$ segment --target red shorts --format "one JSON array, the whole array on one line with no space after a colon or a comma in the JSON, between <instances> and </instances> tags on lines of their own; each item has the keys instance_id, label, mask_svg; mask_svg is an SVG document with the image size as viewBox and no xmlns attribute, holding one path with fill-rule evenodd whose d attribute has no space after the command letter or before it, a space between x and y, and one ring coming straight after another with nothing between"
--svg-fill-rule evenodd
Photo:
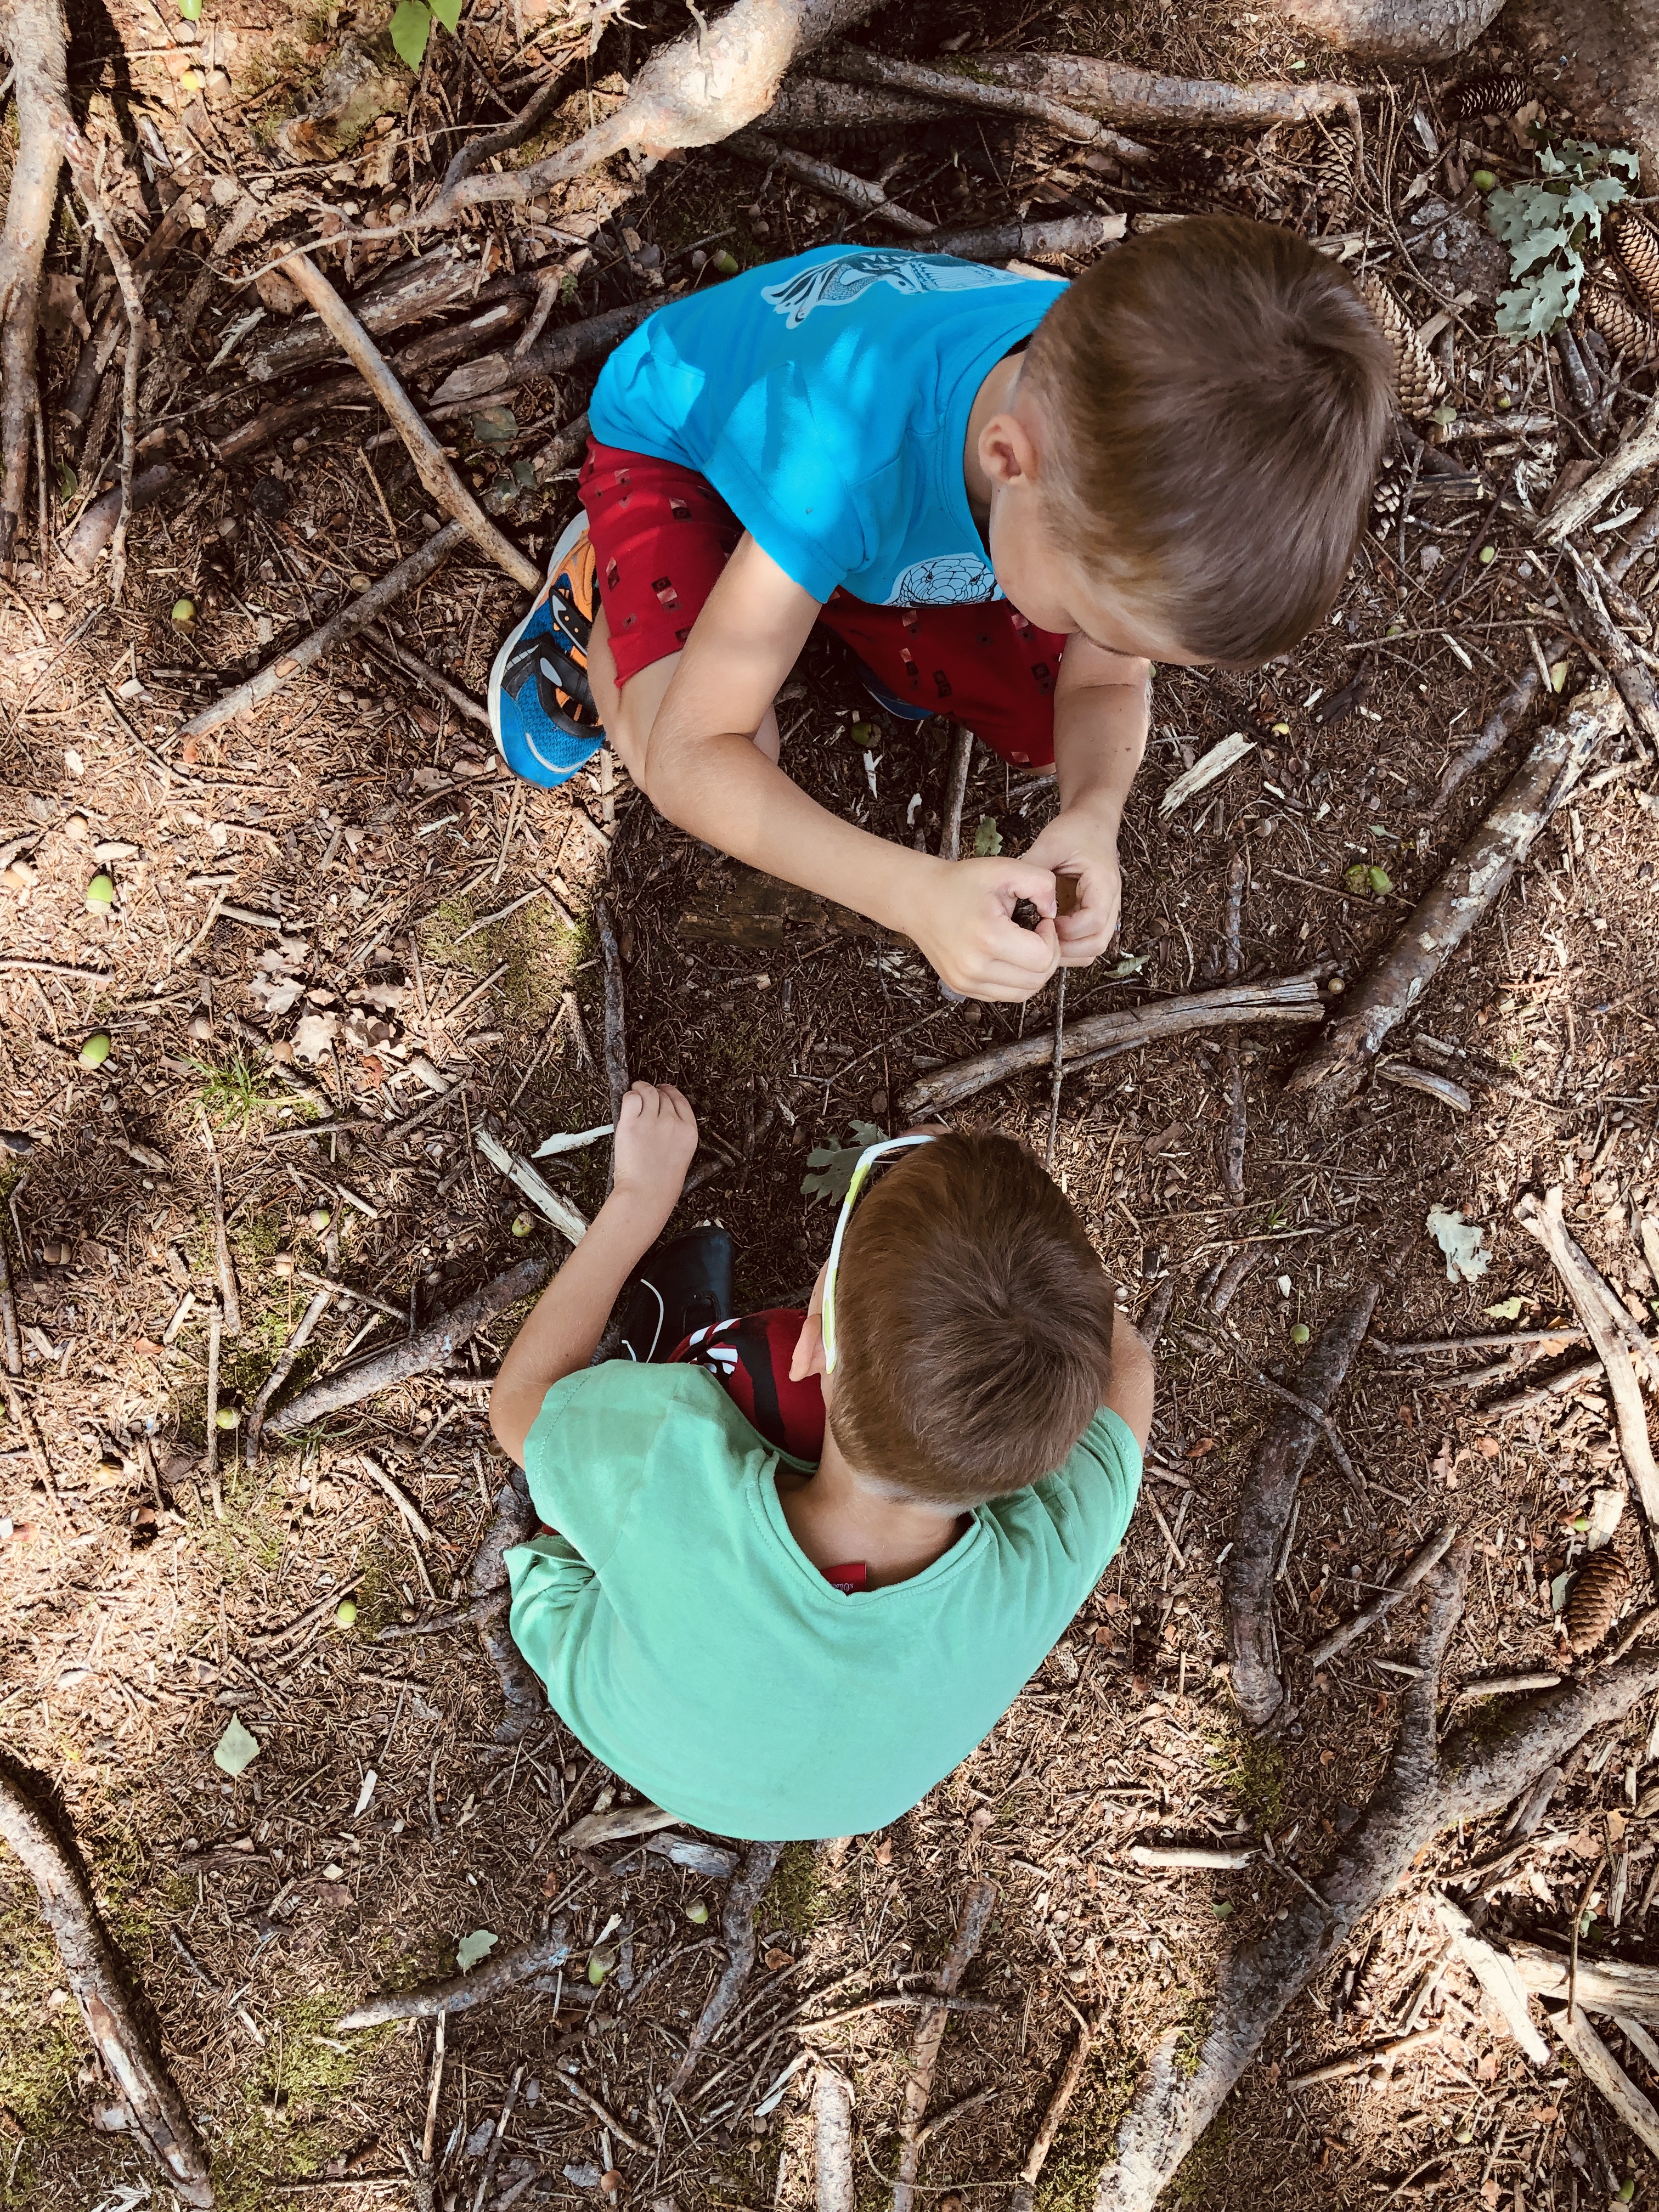
<instances>
[{"instance_id":1,"label":"red shorts","mask_svg":"<svg viewBox=\"0 0 1659 2212\"><path fill-rule=\"evenodd\" d=\"M938 607L872 605L837 587L819 617L822 625L844 641L887 691L921 713L948 715L968 725L988 746L1012 764L1045 767L1053 763L1053 690L1065 638L1035 628L1006 600ZM692 625L742 533L743 524L705 479L676 464L590 442L580 482L618 683L684 647Z\"/></svg>"}]
</instances>

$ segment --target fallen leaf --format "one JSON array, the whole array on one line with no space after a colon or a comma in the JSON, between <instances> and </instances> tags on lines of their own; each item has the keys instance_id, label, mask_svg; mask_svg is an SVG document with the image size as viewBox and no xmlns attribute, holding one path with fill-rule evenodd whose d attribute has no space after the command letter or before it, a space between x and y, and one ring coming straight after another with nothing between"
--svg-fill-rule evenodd
<instances>
[{"instance_id":1,"label":"fallen leaf","mask_svg":"<svg viewBox=\"0 0 1659 2212\"><path fill-rule=\"evenodd\" d=\"M1448 1280L1473 1282L1488 1271L1491 1254L1482 1249L1486 1231L1481 1224L1466 1221L1461 1210L1437 1205L1430 1208L1425 1224L1447 1260L1446 1273Z\"/></svg>"},{"instance_id":2,"label":"fallen leaf","mask_svg":"<svg viewBox=\"0 0 1659 2212\"><path fill-rule=\"evenodd\" d=\"M893 1854L893 1846L890 1839L884 1838L876 1845L873 1855L877 1864L884 1869L890 1865Z\"/></svg>"},{"instance_id":3,"label":"fallen leaf","mask_svg":"<svg viewBox=\"0 0 1659 2212\"><path fill-rule=\"evenodd\" d=\"M1485 1311L1487 1317L1498 1320L1515 1320L1520 1317L1523 1309L1523 1300L1518 1294L1487 1307Z\"/></svg>"},{"instance_id":4,"label":"fallen leaf","mask_svg":"<svg viewBox=\"0 0 1659 2212\"><path fill-rule=\"evenodd\" d=\"M457 1964L461 1972L466 1972L484 1959L500 1940L495 1932L482 1929L474 1931L461 1939L457 1947Z\"/></svg>"},{"instance_id":5,"label":"fallen leaf","mask_svg":"<svg viewBox=\"0 0 1659 2212\"><path fill-rule=\"evenodd\" d=\"M229 1722L215 1747L213 1754L214 1762L224 1773L234 1778L240 1776L259 1754L261 1747L257 1740L241 1722L238 1714L233 1712Z\"/></svg>"},{"instance_id":6,"label":"fallen leaf","mask_svg":"<svg viewBox=\"0 0 1659 2212\"><path fill-rule=\"evenodd\" d=\"M796 1963L791 1954L777 1945L768 1948L764 1954L764 1962L768 1969L775 1972L781 1972Z\"/></svg>"},{"instance_id":7,"label":"fallen leaf","mask_svg":"<svg viewBox=\"0 0 1659 2212\"><path fill-rule=\"evenodd\" d=\"M338 1018L331 1013L308 1013L301 1018L296 1026L291 1042L296 1058L313 1064L331 1048L339 1028Z\"/></svg>"}]
</instances>

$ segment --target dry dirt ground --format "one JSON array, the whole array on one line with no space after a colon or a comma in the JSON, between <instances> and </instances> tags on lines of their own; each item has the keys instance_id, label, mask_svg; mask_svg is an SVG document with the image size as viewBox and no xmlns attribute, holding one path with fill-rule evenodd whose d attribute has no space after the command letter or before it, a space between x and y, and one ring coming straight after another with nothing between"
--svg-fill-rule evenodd
<instances>
[{"instance_id":1,"label":"dry dirt ground","mask_svg":"<svg viewBox=\"0 0 1659 2212\"><path fill-rule=\"evenodd\" d=\"M626 969L629 1059L682 1085L706 1137L684 1220L715 1218L736 1233L747 1304L798 1292L826 1248L831 1216L801 1194L807 1153L860 1120L896 1127L913 1073L1053 1020L1048 994L1024 1010L947 1006L918 958L808 916L775 942L720 942L734 872L595 768L556 795L496 772L486 736L370 646L353 647L199 744L177 738L183 713L310 628L422 536L425 500L364 412L329 416L228 475L209 442L253 411L230 364L210 369L246 296L222 288L172 401L190 497L181 512L140 516L119 605L35 538L15 585L0 593L0 1118L16 1136L3 1176L25 1366L0 1433L0 1718L9 1751L52 1787L210 2148L225 2205L406 2202L429 2079L426 2027L337 2033L364 1993L452 1972L458 1942L485 1929L505 1948L572 1916L581 1978L589 1947L617 1954L591 2004L555 1986L456 2018L442 2088L443 2203L605 2202L791 2212L811 2202L797 2017L902 1987L936 1965L968 1881L988 1875L1000 1901L970 1981L995 2011L956 2017L922 2170L952 2211L1002 2202L1076 2029L1103 2007L1103 2035L1037 2193L1046 2212L1087 2200L1140 2058L1177 2020L1200 2029L1219 1959L1266 1924L1364 1803L1389 1746L1412 1614L1312 1677L1298 1655L1449 1514L1480 1533L1449 1681L1555 1665L1551 1588L1617 1460L1595 1390L1528 1417L1484 1421L1450 1361L1389 1346L1562 1318L1559 1286L1510 1206L1523 1189L1566 1186L1569 1220L1645 1316L1657 1288L1637 1239L1659 1183L1649 771L1591 776L1467 956L1450 963L1412 1024L1417 1057L1474 1071L1468 1116L1382 1083L1322 1126L1279 1095L1298 1048L1268 1032L1244 1038L1250 1131L1244 1206L1223 1194L1220 1044L1143 1049L1067 1077L1054 1167L1137 1310L1169 1285L1152 1471L1122 1554L1042 1674L970 1760L892 1830L820 1847L792 1846L760 1910L762 1960L744 2002L673 2108L663 2093L720 1960L718 1890L656 1859L574 1857L561 1833L580 1814L628 1793L552 1720L497 1741L501 1701L471 1632L378 1643L461 1589L502 1470L483 1417L507 1315L447 1370L383 1393L246 1466L237 1432L205 1468L207 1310L215 1280L212 1158L241 1297L222 1401L246 1411L324 1275L370 1301L337 1297L295 1370L319 1375L441 1310L528 1249L562 1250L476 1146L493 1128L517 1149L605 1118L601 966L590 915L607 885ZM1328 964L1352 984L1492 800L1514 754L1429 805L1447 763L1548 634L1549 563L1528 550L1522 517L1442 499L1368 538L1333 623L1285 662L1255 676L1164 673L1126 836L1121 956L1072 980L1070 1015L1188 988L1218 974L1226 875L1243 853L1248 976ZM1534 2073L1442 1977L1420 2016L1443 2027L1390 2078L1297 2087L1312 2066L1388 2039L1438 1955L1427 1899L1491 1839L1449 1833L1324 1984L1290 2008L1176 2193L1213 2208L1388 2202L1585 2206L1656 2172L1572 2072ZM522 97L542 56L521 53L511 9L467 17L471 59L443 38L391 149L287 168L267 148L349 11L306 28L243 5L208 18L228 80L191 103L176 33L155 10L77 20L77 82L126 136L132 177L197 143L198 174L273 175L307 206L381 198ZM1337 1404L1358 1489L1316 1458L1279 1590L1295 1724L1270 1743L1249 1739L1230 1700L1217 1562L1271 1401L1263 1374L1368 1278L1382 1285L1375 1334ZM85 2045L30 1890L12 1861L0 1867L0 2192L52 2207L136 2203L135 2152L90 2126ZM1130 193L1026 126L912 134L905 197L949 219L1222 203L1319 226L1309 137L1229 163L1173 146L1166 173ZM1591 1738L1543 1841L1514 1869L1492 1923L1560 1939L1587 1890L1587 1952L1647 1956L1655 1715ZM892 836L938 838L949 737L885 724L816 642L784 714L787 763L813 793ZM968 6L876 20L887 50L1073 46L1200 72L1267 72L1322 59L1249 15L1036 9L1010 24ZM714 232L745 264L811 241L865 234L842 209L714 151L654 171L627 205L672 282L674 255ZM1453 452L1538 501L1586 436L1571 422L1501 435L1499 395L1550 413L1557 396L1540 349L1499 347L1479 308L1459 326ZM495 570L458 558L394 611L404 645L477 693L517 604ZM860 2201L874 2205L894 2163L913 2013L869 2011L815 2039L856 2090ZM1136 1869L1132 1842L1272 1838L1280 1872L1174 1875ZM1013 846L1034 835L1049 800L980 755L965 810ZM1045 1142L1046 1074L987 1092L961 1114ZM1157 803L1194 757L1241 729L1255 749L1166 824ZM1461 1206L1486 1244L1480 1279L1454 1284L1425 1228L1429 1209ZM1425 88L1405 82L1382 136L1393 201L1430 162L1404 118ZM569 484L503 489L524 544L544 543L571 509ZM627 295L621 243L604 235L562 319ZM518 393L526 430L568 419L586 386ZM590 1209L602 1190L601 1153L551 1164L551 1178ZM260 1747L233 1782L211 1753L234 1713ZM1258 1262L1223 1317L1210 1309L1217 1267L1243 1248ZM368 1474L366 1454L418 1505L430 1539L416 1539ZM406 1134L424 1067L467 1082ZM1636 1607L1652 1594L1634 1511L1619 1535ZM590 65L594 85L631 66L629 32L606 31ZM1373 682L1362 709L1319 717L1364 661ZM1491 563L1474 562L1444 604L1436 599L1478 524ZM1355 233L1393 251L1373 177ZM206 242L169 270L158 343ZM460 453L484 485L502 473L459 425ZM566 135L586 119L580 29ZM1354 896L1344 878L1375 864L1392 887ZM487 2125L519 2085L488 2177ZM88 912L90 878L115 886L107 915ZM91 1034L111 1040L102 1065L80 1064Z\"/></svg>"}]
</instances>

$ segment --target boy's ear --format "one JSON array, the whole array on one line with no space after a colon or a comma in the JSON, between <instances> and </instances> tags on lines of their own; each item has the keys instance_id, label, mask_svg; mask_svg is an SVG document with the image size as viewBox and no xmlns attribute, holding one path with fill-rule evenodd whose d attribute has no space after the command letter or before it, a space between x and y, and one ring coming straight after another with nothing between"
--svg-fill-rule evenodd
<instances>
[{"instance_id":1,"label":"boy's ear","mask_svg":"<svg viewBox=\"0 0 1659 2212\"><path fill-rule=\"evenodd\" d=\"M1006 486L1023 481L1035 481L1040 471L1041 457L1038 446L1030 427L1013 411L1006 410L994 416L981 432L977 453L981 468L993 483Z\"/></svg>"},{"instance_id":2,"label":"boy's ear","mask_svg":"<svg viewBox=\"0 0 1659 2212\"><path fill-rule=\"evenodd\" d=\"M792 1356L789 1380L799 1382L812 1376L823 1376L827 1373L821 1316L817 1311L811 1311L805 1318Z\"/></svg>"}]
</instances>

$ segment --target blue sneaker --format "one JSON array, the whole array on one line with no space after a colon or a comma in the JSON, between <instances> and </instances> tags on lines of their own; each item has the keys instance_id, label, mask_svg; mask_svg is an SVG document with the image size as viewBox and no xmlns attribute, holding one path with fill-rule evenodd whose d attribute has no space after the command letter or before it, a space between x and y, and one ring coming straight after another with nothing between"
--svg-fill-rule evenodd
<instances>
[{"instance_id":1,"label":"blue sneaker","mask_svg":"<svg viewBox=\"0 0 1659 2212\"><path fill-rule=\"evenodd\" d=\"M492 666L487 694L491 730L503 758L513 772L543 787L556 787L568 781L600 746L604 738L586 673L586 649L597 601L596 564L583 517L580 511L553 550L547 583L522 622L507 636Z\"/></svg>"}]
</instances>

